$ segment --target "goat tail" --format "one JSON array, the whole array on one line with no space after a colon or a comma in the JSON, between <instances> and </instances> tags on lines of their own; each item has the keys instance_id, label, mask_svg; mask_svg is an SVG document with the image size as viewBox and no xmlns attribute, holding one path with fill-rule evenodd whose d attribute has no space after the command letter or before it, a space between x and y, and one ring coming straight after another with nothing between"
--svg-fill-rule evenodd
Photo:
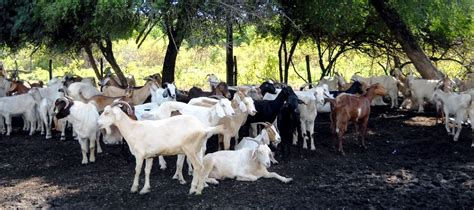
<instances>
[{"instance_id":1,"label":"goat tail","mask_svg":"<svg viewBox=\"0 0 474 210\"><path fill-rule=\"evenodd\" d=\"M212 135L219 134L223 133L224 129L224 125L217 125L219 126L211 127L210 127L206 130L207 138L210 138Z\"/></svg>"}]
</instances>

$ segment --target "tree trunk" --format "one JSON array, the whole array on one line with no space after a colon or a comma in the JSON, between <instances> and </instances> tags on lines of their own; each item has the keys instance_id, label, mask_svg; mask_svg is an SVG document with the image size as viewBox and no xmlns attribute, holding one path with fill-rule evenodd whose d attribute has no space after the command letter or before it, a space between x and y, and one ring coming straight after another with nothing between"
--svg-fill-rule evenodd
<instances>
[{"instance_id":1,"label":"tree trunk","mask_svg":"<svg viewBox=\"0 0 474 210\"><path fill-rule=\"evenodd\" d=\"M102 80L103 79L101 73L100 73L96 62L93 55L91 43L87 43L84 47L84 49L87 55L89 61L93 70L96 75L96 77L100 80Z\"/></svg>"},{"instance_id":2,"label":"tree trunk","mask_svg":"<svg viewBox=\"0 0 474 210\"><path fill-rule=\"evenodd\" d=\"M106 36L103 41L100 41L99 41L98 45L101 51L105 58L109 63L120 81L121 85L124 86L128 85L127 82L126 78L120 68L114 56L112 47L112 43L109 36ZM104 40L105 42L105 46L103 42Z\"/></svg>"},{"instance_id":3,"label":"tree trunk","mask_svg":"<svg viewBox=\"0 0 474 210\"><path fill-rule=\"evenodd\" d=\"M403 51L407 54L408 58L412 61L415 67L422 77L426 79L437 79L441 78L441 74L432 63L420 47L413 35L407 26L401 18L395 9L391 8L386 0L370 0L370 2L374 7L391 32L395 37L397 41L402 47Z\"/></svg>"},{"instance_id":4,"label":"tree trunk","mask_svg":"<svg viewBox=\"0 0 474 210\"><path fill-rule=\"evenodd\" d=\"M184 34L186 29L183 22L186 14L186 10L182 10L180 15L179 15L175 26L173 23L169 18L170 17L165 17L165 22L164 24L166 29L166 33L168 38L168 44L167 49L164 60L162 74L163 82L170 82L168 83L174 82L175 70L177 56L182 42L184 39Z\"/></svg>"},{"instance_id":5,"label":"tree trunk","mask_svg":"<svg viewBox=\"0 0 474 210\"><path fill-rule=\"evenodd\" d=\"M226 47L226 79L227 83L230 87L234 85L234 78L233 80L234 74L233 70L234 65L233 58L233 26L229 19L230 18L228 18L226 34L227 34L225 49Z\"/></svg>"}]
</instances>

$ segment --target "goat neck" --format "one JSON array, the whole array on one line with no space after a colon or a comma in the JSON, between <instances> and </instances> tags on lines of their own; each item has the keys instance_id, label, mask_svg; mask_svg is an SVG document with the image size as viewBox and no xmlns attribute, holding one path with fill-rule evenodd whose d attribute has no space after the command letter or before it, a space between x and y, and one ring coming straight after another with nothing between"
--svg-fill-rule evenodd
<instances>
[{"instance_id":1,"label":"goat neck","mask_svg":"<svg viewBox=\"0 0 474 210\"><path fill-rule=\"evenodd\" d=\"M380 88L382 88L385 93L385 89L384 91L383 87L380 87L380 85L371 85L373 86L369 87L367 91L364 95L364 97L368 99L370 103L376 96L380 96L382 95L375 92Z\"/></svg>"}]
</instances>

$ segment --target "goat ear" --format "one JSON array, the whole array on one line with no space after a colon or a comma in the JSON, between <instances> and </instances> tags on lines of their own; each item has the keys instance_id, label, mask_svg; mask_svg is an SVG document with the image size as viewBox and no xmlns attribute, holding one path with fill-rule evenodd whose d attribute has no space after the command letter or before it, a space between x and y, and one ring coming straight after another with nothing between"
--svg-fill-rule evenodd
<instances>
[{"instance_id":1,"label":"goat ear","mask_svg":"<svg viewBox=\"0 0 474 210\"><path fill-rule=\"evenodd\" d=\"M162 96L164 97L162 98L167 98L169 96L168 91L166 88L163 92Z\"/></svg>"},{"instance_id":2,"label":"goat ear","mask_svg":"<svg viewBox=\"0 0 474 210\"><path fill-rule=\"evenodd\" d=\"M218 117L223 118L221 117L225 117L225 113L223 109L224 108L222 108L220 103L218 103L214 106L216 106L216 112L218 116Z\"/></svg>"},{"instance_id":3,"label":"goat ear","mask_svg":"<svg viewBox=\"0 0 474 210\"><path fill-rule=\"evenodd\" d=\"M241 102L239 104L239 108L242 112L246 112L247 110L245 103Z\"/></svg>"},{"instance_id":4,"label":"goat ear","mask_svg":"<svg viewBox=\"0 0 474 210\"><path fill-rule=\"evenodd\" d=\"M112 112L115 116L115 117L117 120L120 119L120 115L121 117L120 112L121 112L120 109L116 109L112 108Z\"/></svg>"},{"instance_id":5,"label":"goat ear","mask_svg":"<svg viewBox=\"0 0 474 210\"><path fill-rule=\"evenodd\" d=\"M251 159L256 160L257 158L258 149L254 149L252 152Z\"/></svg>"}]
</instances>

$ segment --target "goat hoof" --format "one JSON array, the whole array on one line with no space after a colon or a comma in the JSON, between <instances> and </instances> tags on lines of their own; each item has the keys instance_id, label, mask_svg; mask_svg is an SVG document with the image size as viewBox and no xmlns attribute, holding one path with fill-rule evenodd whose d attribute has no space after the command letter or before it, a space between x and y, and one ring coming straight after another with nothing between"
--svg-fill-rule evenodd
<instances>
[{"instance_id":1,"label":"goat hoof","mask_svg":"<svg viewBox=\"0 0 474 210\"><path fill-rule=\"evenodd\" d=\"M60 139L61 141L65 141L66 139L66 137L65 136L61 136Z\"/></svg>"},{"instance_id":2,"label":"goat hoof","mask_svg":"<svg viewBox=\"0 0 474 210\"><path fill-rule=\"evenodd\" d=\"M185 185L187 182L183 179L184 180L179 180L179 181L181 185Z\"/></svg>"},{"instance_id":3,"label":"goat hoof","mask_svg":"<svg viewBox=\"0 0 474 210\"><path fill-rule=\"evenodd\" d=\"M46 136L45 139L51 139L53 137L51 136Z\"/></svg>"},{"instance_id":4,"label":"goat hoof","mask_svg":"<svg viewBox=\"0 0 474 210\"><path fill-rule=\"evenodd\" d=\"M150 189L148 188L144 188L138 193L141 195L145 194L150 192Z\"/></svg>"},{"instance_id":5,"label":"goat hoof","mask_svg":"<svg viewBox=\"0 0 474 210\"><path fill-rule=\"evenodd\" d=\"M293 178L288 178L283 182L285 183L289 183L293 181Z\"/></svg>"},{"instance_id":6,"label":"goat hoof","mask_svg":"<svg viewBox=\"0 0 474 210\"><path fill-rule=\"evenodd\" d=\"M167 166L165 164L164 166L160 166L161 171L162 170L166 170Z\"/></svg>"},{"instance_id":7,"label":"goat hoof","mask_svg":"<svg viewBox=\"0 0 474 210\"><path fill-rule=\"evenodd\" d=\"M311 150L314 151L317 149L313 146L312 148L311 146Z\"/></svg>"},{"instance_id":8,"label":"goat hoof","mask_svg":"<svg viewBox=\"0 0 474 210\"><path fill-rule=\"evenodd\" d=\"M131 193L136 193L138 191L138 187L136 187L132 186L131 191Z\"/></svg>"},{"instance_id":9,"label":"goat hoof","mask_svg":"<svg viewBox=\"0 0 474 210\"><path fill-rule=\"evenodd\" d=\"M81 164L84 165L88 164L88 161L82 161Z\"/></svg>"}]
</instances>

